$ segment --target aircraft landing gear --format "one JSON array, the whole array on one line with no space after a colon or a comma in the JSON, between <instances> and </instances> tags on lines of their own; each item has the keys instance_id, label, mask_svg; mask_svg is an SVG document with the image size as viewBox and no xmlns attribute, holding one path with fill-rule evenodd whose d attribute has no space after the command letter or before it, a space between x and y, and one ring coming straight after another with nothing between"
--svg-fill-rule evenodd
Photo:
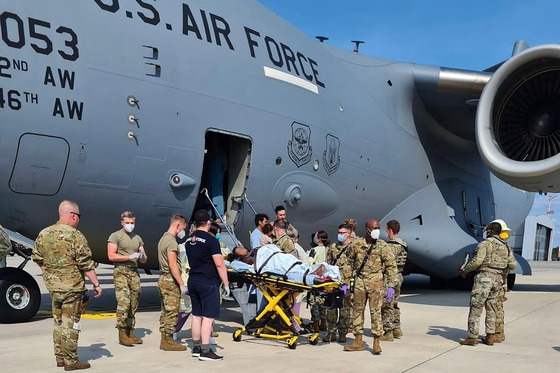
<instances>
[{"instance_id":1,"label":"aircraft landing gear","mask_svg":"<svg viewBox=\"0 0 560 373\"><path fill-rule=\"evenodd\" d=\"M14 323L28 321L36 314L40 305L41 295L39 287L36 281L31 275L19 268L6 267L0 269L0 323Z\"/></svg>"},{"instance_id":2,"label":"aircraft landing gear","mask_svg":"<svg viewBox=\"0 0 560 373\"><path fill-rule=\"evenodd\" d=\"M430 276L430 288L434 290L442 290L446 288L448 280L444 279L440 277L434 276Z\"/></svg>"}]
</instances>

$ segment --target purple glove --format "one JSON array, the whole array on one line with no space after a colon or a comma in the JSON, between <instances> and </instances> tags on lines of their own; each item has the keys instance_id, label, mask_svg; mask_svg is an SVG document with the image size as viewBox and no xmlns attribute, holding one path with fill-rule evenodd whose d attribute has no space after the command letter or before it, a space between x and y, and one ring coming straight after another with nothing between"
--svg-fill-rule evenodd
<instances>
[{"instance_id":1,"label":"purple glove","mask_svg":"<svg viewBox=\"0 0 560 373\"><path fill-rule=\"evenodd\" d=\"M387 290L387 300L389 301L393 298L394 294L394 289L391 287L390 286Z\"/></svg>"},{"instance_id":2,"label":"purple glove","mask_svg":"<svg viewBox=\"0 0 560 373\"><path fill-rule=\"evenodd\" d=\"M342 292L346 295L348 290L348 286L346 284L342 284L344 285L340 288Z\"/></svg>"}]
</instances>

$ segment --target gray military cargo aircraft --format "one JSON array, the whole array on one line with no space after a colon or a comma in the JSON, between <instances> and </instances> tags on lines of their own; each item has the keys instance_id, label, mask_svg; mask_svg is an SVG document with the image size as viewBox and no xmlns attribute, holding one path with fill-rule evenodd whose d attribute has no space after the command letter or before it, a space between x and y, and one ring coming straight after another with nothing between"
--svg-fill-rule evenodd
<instances>
[{"instance_id":1,"label":"gray military cargo aircraft","mask_svg":"<svg viewBox=\"0 0 560 373\"><path fill-rule=\"evenodd\" d=\"M0 223L11 234L15 253L26 259L19 268L0 268L0 322L26 321L35 315L41 299L37 284L23 269L38 231L56 221L57 206L64 198L78 202L83 213L79 228L89 240L95 261L107 263L106 239L119 225L119 213L126 209L137 213L137 231L143 236L150 259L145 269L157 269L156 245L174 212L190 217L194 210L207 205L206 145L215 138L229 160L224 182L227 225L247 245L255 212L271 213L275 205L285 204L289 219L304 237L321 228L333 234L341 220L352 217L362 224L367 218L398 219L410 250L406 273L424 273L434 280L456 278L460 267L482 238L482 227L495 218L503 218L513 229L520 226L532 207L535 192L560 192L560 45L529 48L518 42L510 59L486 71L469 71L388 61L333 47L308 37L259 3L251 0L158 1L136 0L21 0L2 3L0 10L0 197ZM527 262L518 256L518 273L531 273Z\"/></svg>"}]
</instances>

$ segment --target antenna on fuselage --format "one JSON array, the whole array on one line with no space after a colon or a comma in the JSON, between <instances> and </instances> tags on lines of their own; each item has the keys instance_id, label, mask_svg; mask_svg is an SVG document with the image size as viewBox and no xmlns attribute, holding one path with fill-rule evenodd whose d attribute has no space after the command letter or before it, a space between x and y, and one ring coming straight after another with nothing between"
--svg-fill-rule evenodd
<instances>
[{"instance_id":1,"label":"antenna on fuselage","mask_svg":"<svg viewBox=\"0 0 560 373\"><path fill-rule=\"evenodd\" d=\"M316 36L316 40L317 39L322 43L327 40L329 40L329 38L324 36Z\"/></svg>"},{"instance_id":2,"label":"antenna on fuselage","mask_svg":"<svg viewBox=\"0 0 560 373\"><path fill-rule=\"evenodd\" d=\"M362 41L356 40L352 40L354 41L350 41L355 44L355 46L353 52L358 53L359 53L359 45L366 42Z\"/></svg>"}]
</instances>

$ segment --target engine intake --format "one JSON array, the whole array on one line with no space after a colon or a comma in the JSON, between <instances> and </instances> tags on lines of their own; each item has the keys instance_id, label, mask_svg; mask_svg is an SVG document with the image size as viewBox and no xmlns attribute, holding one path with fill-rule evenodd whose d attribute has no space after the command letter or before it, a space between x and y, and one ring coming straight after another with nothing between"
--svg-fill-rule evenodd
<instances>
[{"instance_id":1,"label":"engine intake","mask_svg":"<svg viewBox=\"0 0 560 373\"><path fill-rule=\"evenodd\" d=\"M476 137L479 150L483 160L496 176L510 184L524 190L538 192L560 192L560 45L544 45L529 49L508 60L497 70L483 90L477 109L476 120Z\"/></svg>"}]
</instances>

